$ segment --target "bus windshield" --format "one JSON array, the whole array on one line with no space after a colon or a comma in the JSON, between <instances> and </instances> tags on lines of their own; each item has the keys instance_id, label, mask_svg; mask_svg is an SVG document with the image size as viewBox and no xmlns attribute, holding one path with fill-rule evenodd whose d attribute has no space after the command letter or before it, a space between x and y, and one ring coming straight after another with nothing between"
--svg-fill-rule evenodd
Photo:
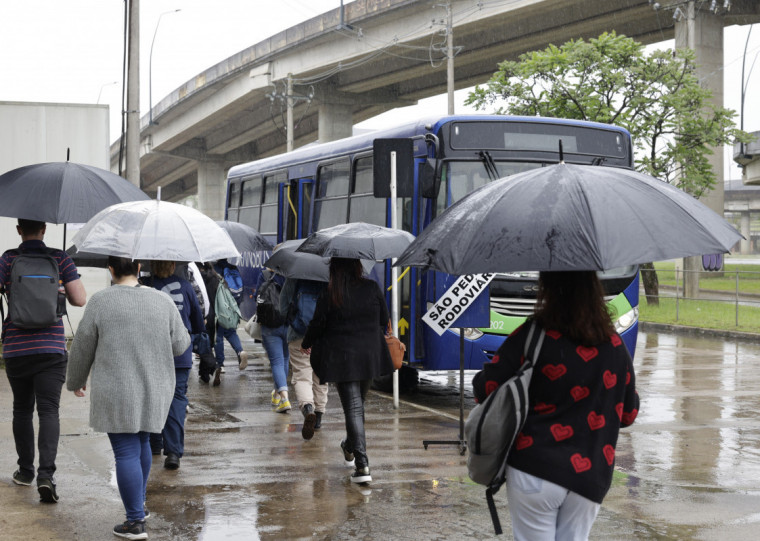
<instances>
[{"instance_id":1,"label":"bus windshield","mask_svg":"<svg viewBox=\"0 0 760 541\"><path fill-rule=\"evenodd\" d=\"M441 213L445 208L455 203L468 194L494 180L543 166L539 163L511 162L495 162L497 176L491 179L485 161L450 161L445 163L442 169L442 183L437 202L437 214Z\"/></svg>"}]
</instances>

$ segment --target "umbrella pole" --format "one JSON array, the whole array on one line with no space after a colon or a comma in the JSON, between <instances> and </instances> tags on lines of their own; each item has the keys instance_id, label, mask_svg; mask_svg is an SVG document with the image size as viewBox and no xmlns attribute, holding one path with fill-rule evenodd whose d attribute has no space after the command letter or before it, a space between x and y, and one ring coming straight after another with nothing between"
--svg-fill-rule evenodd
<instances>
[{"instance_id":1,"label":"umbrella pole","mask_svg":"<svg viewBox=\"0 0 760 541\"><path fill-rule=\"evenodd\" d=\"M459 451L461 456L465 455L467 449L467 445L464 436L464 342L464 328L459 328L460 362L460 425L459 440L423 440L423 445L426 451L429 445L444 444L459 445Z\"/></svg>"}]
</instances>

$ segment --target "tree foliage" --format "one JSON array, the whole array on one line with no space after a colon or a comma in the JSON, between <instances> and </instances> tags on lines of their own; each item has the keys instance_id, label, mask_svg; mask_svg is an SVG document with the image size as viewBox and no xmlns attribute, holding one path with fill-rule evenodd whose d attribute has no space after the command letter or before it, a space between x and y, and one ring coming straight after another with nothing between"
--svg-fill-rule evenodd
<instances>
[{"instance_id":1,"label":"tree foliage","mask_svg":"<svg viewBox=\"0 0 760 541\"><path fill-rule=\"evenodd\" d=\"M465 102L481 110L489 109L498 114L569 118L612 124L626 128L633 137L636 169L676 185L697 198L715 186L715 175L708 160L711 148L748 139L748 135L734 126L735 111L711 104L711 91L701 87L695 72L695 56L692 50L655 51L647 56L641 43L613 32L588 41L578 40L521 55L518 61L503 61L499 69L485 85L476 87Z\"/></svg>"}]
</instances>

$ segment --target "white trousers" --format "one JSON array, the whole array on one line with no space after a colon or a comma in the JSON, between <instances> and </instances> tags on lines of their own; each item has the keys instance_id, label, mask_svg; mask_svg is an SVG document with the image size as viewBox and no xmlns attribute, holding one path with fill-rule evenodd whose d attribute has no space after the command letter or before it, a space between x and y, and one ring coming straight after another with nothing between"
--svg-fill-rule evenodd
<instances>
[{"instance_id":1,"label":"white trousers","mask_svg":"<svg viewBox=\"0 0 760 541\"><path fill-rule=\"evenodd\" d=\"M594 521L601 506L598 504L560 486L513 468L509 466L507 472L507 494L515 541L583 541L587 540Z\"/></svg>"},{"instance_id":2,"label":"white trousers","mask_svg":"<svg viewBox=\"0 0 760 541\"><path fill-rule=\"evenodd\" d=\"M288 348L290 355L290 365L292 372L292 383L298 404L301 409L307 404L313 405L315 411L325 412L328 396L328 388L327 384L322 384L316 374L315 375L310 363L310 356L300 352L302 340L298 339L288 343Z\"/></svg>"}]
</instances>

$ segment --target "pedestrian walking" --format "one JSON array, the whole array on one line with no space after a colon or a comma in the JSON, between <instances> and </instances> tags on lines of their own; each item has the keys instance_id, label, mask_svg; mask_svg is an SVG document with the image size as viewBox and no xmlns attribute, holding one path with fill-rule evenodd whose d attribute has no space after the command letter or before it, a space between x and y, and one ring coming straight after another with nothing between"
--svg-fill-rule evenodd
<instances>
[{"instance_id":1,"label":"pedestrian walking","mask_svg":"<svg viewBox=\"0 0 760 541\"><path fill-rule=\"evenodd\" d=\"M330 276L328 286L319 296L314 314L302 343L303 353L311 355L311 363L321 383L335 382L344 412L347 436L340 444L346 464L354 464L355 470L349 479L355 483L367 483L372 480L366 448L364 421L364 401L373 378L392 373L393 367L384 334L390 318L383 294L377 283L362 276L363 272L359 259L334 258L330 259Z\"/></svg>"},{"instance_id":2,"label":"pedestrian walking","mask_svg":"<svg viewBox=\"0 0 760 541\"><path fill-rule=\"evenodd\" d=\"M108 267L115 285L94 294L87 306L73 342L67 376L67 388L79 397L85 396L87 380L91 374L90 409L90 425L95 431L107 433L114 453L117 485L126 513L126 521L113 527L113 534L129 539L146 539L145 518L148 514L146 504L146 489L151 466L150 433L161 432L175 397L175 359L189 348L190 338L181 315L170 298L148 287L138 287L138 263L126 258L108 256Z\"/></svg>"},{"instance_id":3,"label":"pedestrian walking","mask_svg":"<svg viewBox=\"0 0 760 541\"><path fill-rule=\"evenodd\" d=\"M257 320L261 329L261 340L268 357L273 378L274 388L271 394L271 403L276 413L286 413L292 409L288 391L287 378L289 371L290 355L287 342L288 328L286 321L285 312L281 310L281 289L285 281L283 277L274 273L271 269L263 269L256 284L257 314Z\"/></svg>"},{"instance_id":4,"label":"pedestrian walking","mask_svg":"<svg viewBox=\"0 0 760 541\"><path fill-rule=\"evenodd\" d=\"M160 454L162 449L166 457L163 467L176 471L180 466L180 461L184 451L184 427L188 402L187 391L189 373L192 366L192 350L189 346L184 352L174 357L175 369L175 392L166 422L160 434L155 433L151 435L151 446L154 454ZM179 312L186 329L192 334L205 332L203 318L195 292L188 281L174 275L175 261L151 261L151 276L142 278L142 283L165 293L171 298Z\"/></svg>"},{"instance_id":5,"label":"pedestrian walking","mask_svg":"<svg viewBox=\"0 0 760 541\"><path fill-rule=\"evenodd\" d=\"M215 344L216 340L216 318L215 307L216 295L220 279L218 274L214 270L210 262L198 263L199 273L208 297L208 301L207 305L208 311L204 320L207 336L208 334L210 344ZM199 369L199 379L205 383L209 383L211 376L216 372L216 360L214 352L210 352L200 356Z\"/></svg>"},{"instance_id":6,"label":"pedestrian walking","mask_svg":"<svg viewBox=\"0 0 760 541\"><path fill-rule=\"evenodd\" d=\"M244 350L237 332L237 326L229 328L217 323L215 335L214 350L217 365L215 371L213 385L217 387L220 383L221 374L225 373L224 364L225 360L224 347L225 338L235 352L238 360L238 368L242 371L247 367L248 355ZM242 282L232 282L240 277L236 267L228 262L225 258L216 262L213 267L218 276L218 280L228 284L229 289L235 299L235 302L239 305L242 300ZM234 285L234 291L227 281L227 276L230 276L230 280ZM240 287L240 293L236 292Z\"/></svg>"},{"instance_id":7,"label":"pedestrian walking","mask_svg":"<svg viewBox=\"0 0 760 541\"><path fill-rule=\"evenodd\" d=\"M0 256L0 292L7 295L9 313L2 323L3 361L13 395L13 432L19 467L13 475L13 483L29 487L35 479L35 438L33 420L35 405L37 409L39 462L36 473L38 491L42 502L53 503L59 501L54 478L60 429L59 414L60 396L66 373L67 357L63 322L56 311L63 292L67 301L75 306L85 306L86 293L74 263L64 251L47 248L43 240L46 230L45 222L19 219L17 229L22 241L17 249L7 251ZM20 282L12 283L14 264L22 254L49 255L57 268L58 280L48 298L24 298ZM30 328L11 317L12 309L34 310L40 303L52 306L55 321L42 327ZM14 298L14 286L18 289Z\"/></svg>"},{"instance_id":8,"label":"pedestrian walking","mask_svg":"<svg viewBox=\"0 0 760 541\"><path fill-rule=\"evenodd\" d=\"M546 338L534 364L533 375L530 383L528 417L507 459L507 494L514 536L517 541L567 539L587 539L603 499L611 485L619 428L633 424L638 412L639 400L635 387L635 375L630 355L620 336L616 333L604 300L604 291L595 271L540 272L539 289L533 320L546 331ZM498 350L496 356L472 379L475 398L480 402L519 370L530 323L514 331Z\"/></svg>"},{"instance_id":9,"label":"pedestrian walking","mask_svg":"<svg viewBox=\"0 0 760 541\"><path fill-rule=\"evenodd\" d=\"M319 379L312 368L309 355L302 351L302 340L313 317L318 297L327 286L326 282L290 278L285 281L280 297L280 312L287 314L287 349L290 355L292 371L292 381L296 398L304 419L302 427L302 436L306 441L312 438L315 430L320 429L328 398L328 386Z\"/></svg>"}]
</instances>

